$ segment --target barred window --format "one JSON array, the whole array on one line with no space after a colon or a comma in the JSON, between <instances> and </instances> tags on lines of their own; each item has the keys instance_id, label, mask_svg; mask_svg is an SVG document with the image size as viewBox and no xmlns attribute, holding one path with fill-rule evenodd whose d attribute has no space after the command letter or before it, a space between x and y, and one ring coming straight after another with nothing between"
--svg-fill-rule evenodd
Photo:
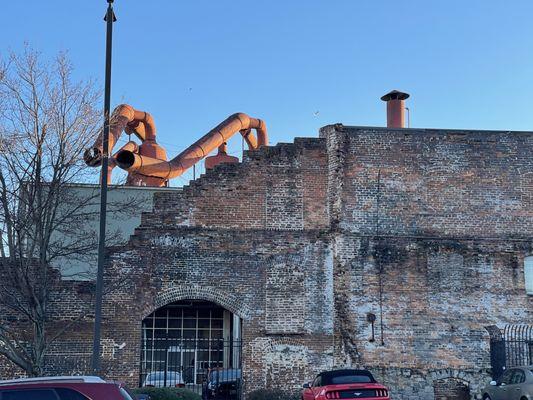
<instances>
[{"instance_id":1,"label":"barred window","mask_svg":"<svg viewBox=\"0 0 533 400\"><path fill-rule=\"evenodd\" d=\"M524 269L525 283L526 293L529 295L533 295L533 256L527 256L524 260Z\"/></svg>"}]
</instances>

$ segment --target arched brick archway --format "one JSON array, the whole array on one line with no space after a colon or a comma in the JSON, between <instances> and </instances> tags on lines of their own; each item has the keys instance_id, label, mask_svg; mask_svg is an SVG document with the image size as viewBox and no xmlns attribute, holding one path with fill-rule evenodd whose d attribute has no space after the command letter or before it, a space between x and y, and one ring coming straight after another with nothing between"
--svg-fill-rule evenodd
<instances>
[{"instance_id":1,"label":"arched brick archway","mask_svg":"<svg viewBox=\"0 0 533 400\"><path fill-rule=\"evenodd\" d=\"M196 285L169 285L161 290L145 308L142 327L140 384L172 385L179 384L191 385L190 389L200 394L202 389L201 382L204 382L210 370L222 368L237 377L241 373L242 363L242 321L250 318L251 312L244 302L231 294L216 288Z\"/></svg>"},{"instance_id":2,"label":"arched brick archway","mask_svg":"<svg viewBox=\"0 0 533 400\"><path fill-rule=\"evenodd\" d=\"M195 285L173 285L165 288L158 293L154 300L153 305L150 309L145 310L144 315L145 317L155 310L170 303L183 300L203 300L215 303L223 307L244 320L251 318L251 311L244 303L244 302L233 295L224 291L211 287Z\"/></svg>"}]
</instances>

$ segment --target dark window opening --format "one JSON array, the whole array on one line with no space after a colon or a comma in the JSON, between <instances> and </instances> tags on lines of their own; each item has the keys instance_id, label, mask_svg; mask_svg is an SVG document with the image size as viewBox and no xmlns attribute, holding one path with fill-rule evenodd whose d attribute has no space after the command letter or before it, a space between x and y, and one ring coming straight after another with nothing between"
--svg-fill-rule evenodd
<instances>
[{"instance_id":1,"label":"dark window opening","mask_svg":"<svg viewBox=\"0 0 533 400\"><path fill-rule=\"evenodd\" d=\"M207 301L191 300L172 303L158 309L144 319L142 323L142 340L140 386L169 387L186 387L200 394L210 372L217 370L222 371L237 370L240 377L241 359L241 322L240 318L217 304Z\"/></svg>"}]
</instances>

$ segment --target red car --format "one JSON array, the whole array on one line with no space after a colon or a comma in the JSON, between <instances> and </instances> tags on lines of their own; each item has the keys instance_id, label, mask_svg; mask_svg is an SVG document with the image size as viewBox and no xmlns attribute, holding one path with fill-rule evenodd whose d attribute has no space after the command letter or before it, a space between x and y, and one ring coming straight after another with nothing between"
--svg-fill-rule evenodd
<instances>
[{"instance_id":1,"label":"red car","mask_svg":"<svg viewBox=\"0 0 533 400\"><path fill-rule=\"evenodd\" d=\"M103 381L100 377L72 376L66 376L64 377L53 377L27 378L4 381L0 381L0 399L3 400L133 400L135 399L121 383Z\"/></svg>"},{"instance_id":2,"label":"red car","mask_svg":"<svg viewBox=\"0 0 533 400\"><path fill-rule=\"evenodd\" d=\"M320 373L312 382L303 385L302 400L357 399L373 399L390 400L388 389L384 386L376 382L376 381L370 372L366 370L344 369L325 372Z\"/></svg>"}]
</instances>

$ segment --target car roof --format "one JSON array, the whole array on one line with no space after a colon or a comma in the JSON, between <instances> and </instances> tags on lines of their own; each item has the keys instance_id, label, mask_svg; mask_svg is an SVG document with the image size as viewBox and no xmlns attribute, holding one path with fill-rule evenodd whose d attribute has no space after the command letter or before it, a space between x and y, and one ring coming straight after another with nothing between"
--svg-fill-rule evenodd
<instances>
[{"instance_id":1,"label":"car roof","mask_svg":"<svg viewBox=\"0 0 533 400\"><path fill-rule=\"evenodd\" d=\"M339 370L324 371L319 374L320 375L325 376L325 375L329 376L333 376L354 375L362 375L367 376L372 375L369 370L359 369L337 369Z\"/></svg>"},{"instance_id":2,"label":"car roof","mask_svg":"<svg viewBox=\"0 0 533 400\"><path fill-rule=\"evenodd\" d=\"M99 377L95 376L53 376L49 377L43 377L25 378L21 378L9 380L4 380L0 381L0 385L32 384L47 383L106 383L106 381Z\"/></svg>"}]
</instances>

